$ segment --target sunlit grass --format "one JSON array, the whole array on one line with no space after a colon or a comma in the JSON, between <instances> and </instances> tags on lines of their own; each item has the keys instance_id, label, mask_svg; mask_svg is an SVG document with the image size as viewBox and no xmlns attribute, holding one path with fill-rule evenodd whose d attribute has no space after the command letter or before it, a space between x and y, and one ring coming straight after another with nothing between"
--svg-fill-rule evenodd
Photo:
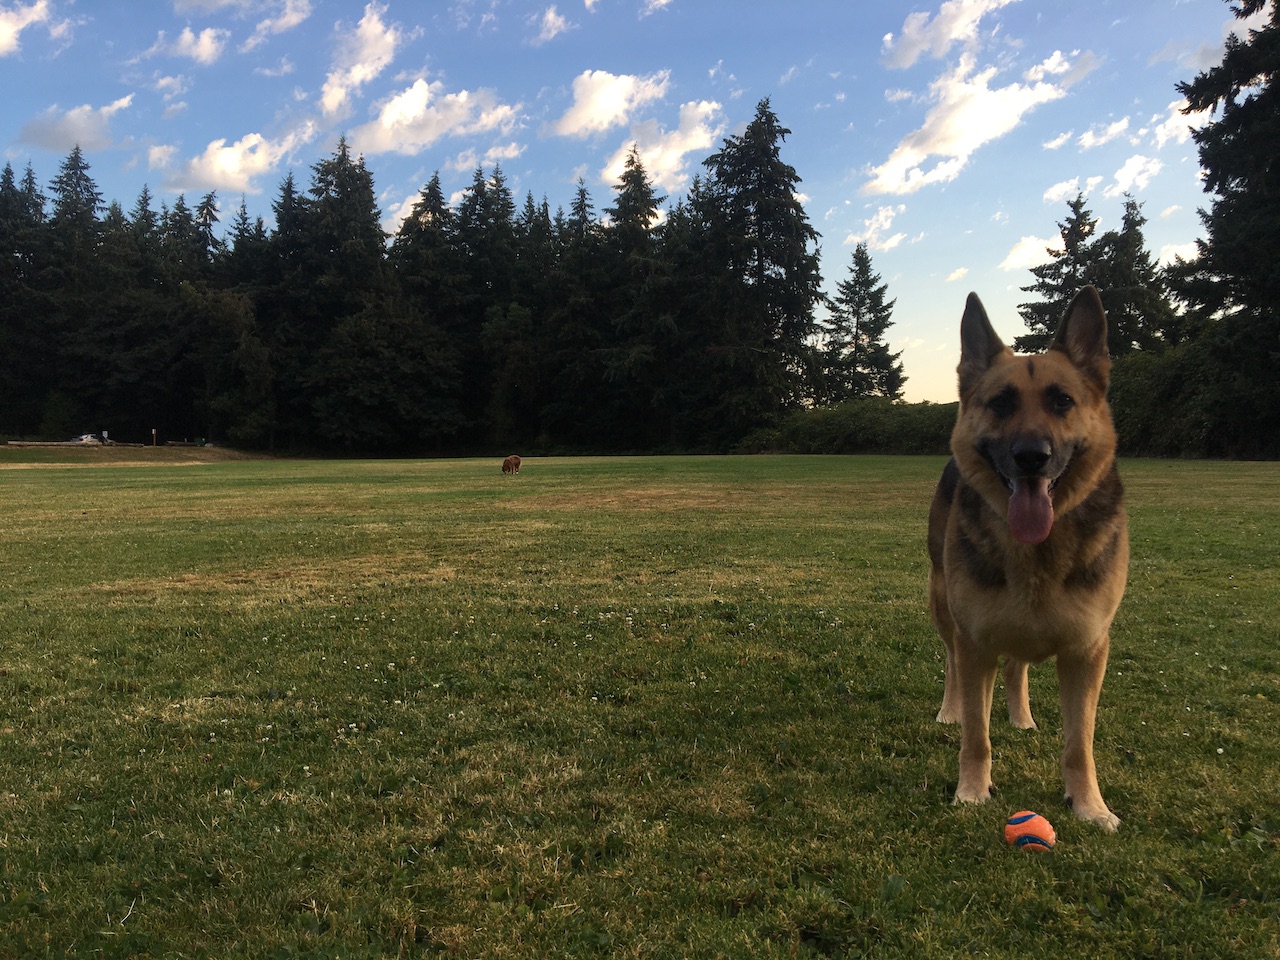
<instances>
[{"instance_id":1,"label":"sunlit grass","mask_svg":"<svg viewBox=\"0 0 1280 960\"><path fill-rule=\"evenodd\" d=\"M1097 740L1100 783L1124 825L1114 838L1073 820L1061 804L1054 671L1033 671L1036 734L992 724L1000 798L983 809L951 808L958 732L932 723L941 693L941 653L924 608L924 519L940 458L645 458L530 460L515 479L488 461L375 462L235 461L182 466L121 462L102 470L32 460L0 447L0 956L378 957L385 956L893 956L1267 956L1279 947L1275 715L1280 689L1274 621L1280 472L1273 464L1125 463L1134 547L1130 590L1117 621ZM1058 851L1036 859L1004 847L1002 819L1022 807L1043 811L1058 827Z\"/></svg>"}]
</instances>

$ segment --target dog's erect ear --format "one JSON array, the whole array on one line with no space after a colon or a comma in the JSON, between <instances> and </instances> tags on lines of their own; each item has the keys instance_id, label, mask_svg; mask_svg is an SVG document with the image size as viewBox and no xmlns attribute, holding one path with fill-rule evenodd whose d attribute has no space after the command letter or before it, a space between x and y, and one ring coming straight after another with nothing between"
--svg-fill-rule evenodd
<instances>
[{"instance_id":1,"label":"dog's erect ear","mask_svg":"<svg viewBox=\"0 0 1280 960\"><path fill-rule=\"evenodd\" d=\"M986 311L976 293L969 293L961 323L961 360L958 369L961 400L966 400L980 377L989 369L996 358L1009 351L994 330L988 318Z\"/></svg>"},{"instance_id":2,"label":"dog's erect ear","mask_svg":"<svg viewBox=\"0 0 1280 960\"><path fill-rule=\"evenodd\" d=\"M1106 317L1100 296L1092 284L1082 288L1072 301L1049 348L1066 354L1074 364L1089 376L1105 391L1108 384L1111 364L1108 348Z\"/></svg>"}]
</instances>

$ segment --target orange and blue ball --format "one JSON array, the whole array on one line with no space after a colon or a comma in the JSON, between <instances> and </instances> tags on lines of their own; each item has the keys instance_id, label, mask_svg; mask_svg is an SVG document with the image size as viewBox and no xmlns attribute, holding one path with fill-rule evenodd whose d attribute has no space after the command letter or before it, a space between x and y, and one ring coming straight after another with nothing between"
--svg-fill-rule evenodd
<instances>
[{"instance_id":1,"label":"orange and blue ball","mask_svg":"<svg viewBox=\"0 0 1280 960\"><path fill-rule=\"evenodd\" d=\"M1030 852L1047 852L1052 850L1056 841L1056 835L1053 827L1047 819L1032 811L1020 811L1008 819L1005 826L1005 840L1009 844Z\"/></svg>"}]
</instances>

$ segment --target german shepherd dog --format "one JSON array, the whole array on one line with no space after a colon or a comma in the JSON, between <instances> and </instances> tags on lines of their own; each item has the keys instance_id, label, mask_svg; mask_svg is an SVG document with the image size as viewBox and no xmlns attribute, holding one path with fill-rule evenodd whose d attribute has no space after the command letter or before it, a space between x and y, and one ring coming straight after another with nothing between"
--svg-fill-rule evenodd
<instances>
[{"instance_id":1,"label":"german shepherd dog","mask_svg":"<svg viewBox=\"0 0 1280 960\"><path fill-rule=\"evenodd\" d=\"M1095 719L1109 648L1109 628L1126 586L1129 548L1122 487L1115 463L1116 436L1106 399L1110 371L1105 314L1097 291L1089 285L1076 294L1047 352L1030 356L1014 355L998 338L977 295L970 294L961 322L960 411L951 439L952 456L936 489L929 516L930 613L946 647L945 690L938 721L962 725L956 803L982 803L989 798L992 788L989 720L1000 657L1005 658L1004 675L1010 720L1017 728L1034 729L1027 689L1028 665L1056 656L1064 732L1062 767L1067 804L1078 817L1115 832L1120 821L1105 804L1097 783L1093 753Z\"/></svg>"}]
</instances>

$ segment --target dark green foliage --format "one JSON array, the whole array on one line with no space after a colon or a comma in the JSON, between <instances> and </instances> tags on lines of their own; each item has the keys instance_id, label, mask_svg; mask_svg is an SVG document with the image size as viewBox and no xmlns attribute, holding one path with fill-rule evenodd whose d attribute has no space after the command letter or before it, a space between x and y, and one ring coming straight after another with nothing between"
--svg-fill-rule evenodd
<instances>
[{"instance_id":1,"label":"dark green foliage","mask_svg":"<svg viewBox=\"0 0 1280 960\"><path fill-rule=\"evenodd\" d=\"M830 407L798 410L787 416L776 430L763 432L750 437L745 449L802 454L923 454L944 455L949 452L950 436L956 421L958 404L901 404L882 397L849 400Z\"/></svg>"},{"instance_id":2,"label":"dark green foliage","mask_svg":"<svg viewBox=\"0 0 1280 960\"><path fill-rule=\"evenodd\" d=\"M819 373L816 398L827 404L848 399L877 396L900 400L904 379L900 355L890 353L884 338L889 326L895 301L887 299L887 286L874 271L866 243L860 243L855 248L847 278L836 285L836 296L828 302L829 318L818 324L822 334L817 350Z\"/></svg>"},{"instance_id":3,"label":"dark green foliage","mask_svg":"<svg viewBox=\"0 0 1280 960\"><path fill-rule=\"evenodd\" d=\"M1048 346L1073 296L1087 283L1098 288L1109 320L1108 335L1110 354L1118 358L1140 349L1151 349L1176 340L1178 331L1166 287L1147 249L1141 227L1146 223L1139 202L1126 196L1121 228L1095 237L1098 221L1086 207L1084 195L1080 194L1068 204L1069 216L1058 225L1062 249L1049 249L1050 261L1031 269L1036 282L1020 289L1041 299L1019 305L1020 313L1032 332L1015 339L1016 350L1038 353Z\"/></svg>"}]
</instances>

